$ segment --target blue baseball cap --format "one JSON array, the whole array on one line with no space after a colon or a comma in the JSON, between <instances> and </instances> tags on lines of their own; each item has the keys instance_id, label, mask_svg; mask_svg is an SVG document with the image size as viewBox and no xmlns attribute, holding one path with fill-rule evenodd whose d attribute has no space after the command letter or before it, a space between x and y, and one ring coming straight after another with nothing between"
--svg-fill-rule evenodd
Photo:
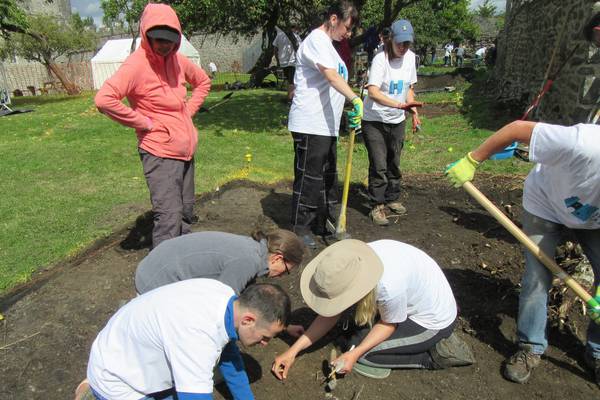
<instances>
[{"instance_id":1,"label":"blue baseball cap","mask_svg":"<svg viewBox=\"0 0 600 400\"><path fill-rule=\"evenodd\" d=\"M399 43L408 41L410 42L414 42L414 33L413 28L411 24L408 20L398 20L393 23L391 28L393 36L394 42Z\"/></svg>"}]
</instances>

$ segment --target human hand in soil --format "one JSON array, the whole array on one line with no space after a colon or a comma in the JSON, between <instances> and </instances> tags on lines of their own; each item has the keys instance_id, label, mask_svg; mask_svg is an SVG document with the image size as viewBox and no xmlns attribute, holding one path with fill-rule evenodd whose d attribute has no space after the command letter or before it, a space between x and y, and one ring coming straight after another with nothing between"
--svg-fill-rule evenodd
<instances>
[{"instance_id":1,"label":"human hand in soil","mask_svg":"<svg viewBox=\"0 0 600 400\"><path fill-rule=\"evenodd\" d=\"M357 361L361 354L355 349L353 349L344 353L337 358L335 360L331 361L331 365L335 367L341 363L343 366L336 373L342 374L346 374L352 371L354 365Z\"/></svg>"},{"instance_id":2,"label":"human hand in soil","mask_svg":"<svg viewBox=\"0 0 600 400\"><path fill-rule=\"evenodd\" d=\"M445 174L453 185L457 188L461 187L464 183L473 179L474 175L476 169L480 163L472 157L472 153L468 153L465 157L449 165L446 170Z\"/></svg>"},{"instance_id":3,"label":"human hand in soil","mask_svg":"<svg viewBox=\"0 0 600 400\"><path fill-rule=\"evenodd\" d=\"M286 330L286 333L290 336L296 338L300 337L305 331L303 326L301 325L289 325Z\"/></svg>"},{"instance_id":4,"label":"human hand in soil","mask_svg":"<svg viewBox=\"0 0 600 400\"><path fill-rule=\"evenodd\" d=\"M283 380L287 378L288 372L295 360L295 357L289 350L276 357L273 363L272 368L272 372L278 379Z\"/></svg>"}]
</instances>

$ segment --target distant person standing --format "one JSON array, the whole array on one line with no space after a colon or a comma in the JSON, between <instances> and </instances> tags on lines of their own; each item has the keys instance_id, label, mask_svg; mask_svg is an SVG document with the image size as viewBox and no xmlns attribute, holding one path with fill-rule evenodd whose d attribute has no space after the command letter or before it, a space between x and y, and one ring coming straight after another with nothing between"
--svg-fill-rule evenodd
<instances>
[{"instance_id":1,"label":"distant person standing","mask_svg":"<svg viewBox=\"0 0 600 400\"><path fill-rule=\"evenodd\" d=\"M481 65L485 57L486 51L486 47L480 47L475 53L475 66L477 66Z\"/></svg>"},{"instance_id":2,"label":"distant person standing","mask_svg":"<svg viewBox=\"0 0 600 400\"><path fill-rule=\"evenodd\" d=\"M459 44L456 50L456 65L457 67L461 67L463 66L465 50L462 44Z\"/></svg>"},{"instance_id":3,"label":"distant person standing","mask_svg":"<svg viewBox=\"0 0 600 400\"><path fill-rule=\"evenodd\" d=\"M148 4L145 8L140 21L141 46L128 57L116 73L104 83L95 98L96 105L100 111L120 123L136 130L139 152L151 198L154 221L152 236L153 248L165 240L191 232L195 196L194 181L194 159L198 138L198 134L191 117L197 112L210 90L211 82L206 73L178 51L182 36L180 23L174 10L166 4ZM186 83L192 85L192 95L188 99ZM129 106L122 102L123 97L128 99Z\"/></svg>"},{"instance_id":4,"label":"distant person standing","mask_svg":"<svg viewBox=\"0 0 600 400\"><path fill-rule=\"evenodd\" d=\"M216 80L218 70L216 65L215 63L211 61L209 64L209 68L210 78L214 80L215 78Z\"/></svg>"},{"instance_id":5,"label":"distant person standing","mask_svg":"<svg viewBox=\"0 0 600 400\"><path fill-rule=\"evenodd\" d=\"M444 66L451 66L451 56L452 52L454 49L454 45L451 43L447 43L444 47Z\"/></svg>"},{"instance_id":6,"label":"distant person standing","mask_svg":"<svg viewBox=\"0 0 600 400\"><path fill-rule=\"evenodd\" d=\"M303 240L307 248L317 248L313 233L324 234L327 218L334 223L336 219L335 210L338 201L336 144L345 100L351 101L355 109L349 123L351 128L360 126L363 108L362 101L347 83L348 75L348 68L333 46L332 41L350 37L352 28L358 16L355 6L347 1L333 3L322 17L321 24L306 37L298 49L295 79L296 89L289 115L288 128L292 134L294 142L294 177L291 222L294 230Z\"/></svg>"},{"instance_id":7,"label":"distant person standing","mask_svg":"<svg viewBox=\"0 0 600 400\"><path fill-rule=\"evenodd\" d=\"M275 47L275 56L279 66L283 69L284 75L288 83L288 100L292 100L294 93L294 81L296 58L296 51L301 41L301 39L297 32L298 30L297 26L293 25L291 28L295 43L292 42L286 33L279 28L277 28L277 35L273 42L273 46Z\"/></svg>"}]
</instances>

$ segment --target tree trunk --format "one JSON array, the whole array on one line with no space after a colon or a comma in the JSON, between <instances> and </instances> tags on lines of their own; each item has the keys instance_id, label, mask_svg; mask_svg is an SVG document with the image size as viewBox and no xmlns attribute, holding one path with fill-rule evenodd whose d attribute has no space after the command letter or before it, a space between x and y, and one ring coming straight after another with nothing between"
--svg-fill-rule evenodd
<instances>
[{"instance_id":1,"label":"tree trunk","mask_svg":"<svg viewBox=\"0 0 600 400\"><path fill-rule=\"evenodd\" d=\"M65 89L68 95L75 95L80 94L81 90L76 84L69 80L60 67L55 62L48 60L45 61L47 67L48 67L61 83Z\"/></svg>"},{"instance_id":2,"label":"tree trunk","mask_svg":"<svg viewBox=\"0 0 600 400\"><path fill-rule=\"evenodd\" d=\"M272 59L273 53L273 46L271 45L261 51L262 52L254 66L250 71L251 75L249 83L249 87L260 87L265 78L272 72L268 69Z\"/></svg>"},{"instance_id":3,"label":"tree trunk","mask_svg":"<svg viewBox=\"0 0 600 400\"><path fill-rule=\"evenodd\" d=\"M268 68L271 62L273 55L273 42L277 34L276 25L279 14L279 8L276 6L272 13L263 30L262 45L262 52L254 66L250 71L251 75L249 83L249 87L260 87L263 81L271 72Z\"/></svg>"}]
</instances>

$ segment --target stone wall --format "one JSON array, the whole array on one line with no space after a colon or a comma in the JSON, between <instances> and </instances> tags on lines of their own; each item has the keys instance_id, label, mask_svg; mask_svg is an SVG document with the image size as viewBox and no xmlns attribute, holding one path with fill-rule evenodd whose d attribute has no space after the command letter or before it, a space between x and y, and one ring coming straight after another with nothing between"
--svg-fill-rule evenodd
<instances>
[{"instance_id":1,"label":"stone wall","mask_svg":"<svg viewBox=\"0 0 600 400\"><path fill-rule=\"evenodd\" d=\"M541 89L546 71L553 55L557 51L550 74L555 73L560 66L564 66L550 91L546 94L537 110L530 118L553 123L570 124L586 121L589 115L597 106L600 95L600 80L595 79L600 75L600 50L584 40L582 34L582 28L590 16L594 0L507 0L506 28L499 34L498 55L494 77L498 85L499 96L502 100L519 101L530 103ZM574 48L578 48L569 62L564 62Z\"/></svg>"},{"instance_id":2,"label":"stone wall","mask_svg":"<svg viewBox=\"0 0 600 400\"><path fill-rule=\"evenodd\" d=\"M49 89L49 92L58 91L62 91L62 86L56 78L48 71L43 64L33 63L3 64L6 82L6 89L11 93L18 89L25 95L38 95L43 93L43 89ZM91 63L88 61L84 62L61 63L59 64L66 75L83 90L93 90L93 84Z\"/></svg>"},{"instance_id":3,"label":"stone wall","mask_svg":"<svg viewBox=\"0 0 600 400\"><path fill-rule=\"evenodd\" d=\"M212 35L195 35L190 38L190 41L200 54L202 65L205 69L210 62L214 62L220 72L228 72L233 71L239 64L239 71L234 72L247 72L253 67L261 52L261 46L262 40L261 35L257 35L252 38L239 38L214 34Z\"/></svg>"}]
</instances>

